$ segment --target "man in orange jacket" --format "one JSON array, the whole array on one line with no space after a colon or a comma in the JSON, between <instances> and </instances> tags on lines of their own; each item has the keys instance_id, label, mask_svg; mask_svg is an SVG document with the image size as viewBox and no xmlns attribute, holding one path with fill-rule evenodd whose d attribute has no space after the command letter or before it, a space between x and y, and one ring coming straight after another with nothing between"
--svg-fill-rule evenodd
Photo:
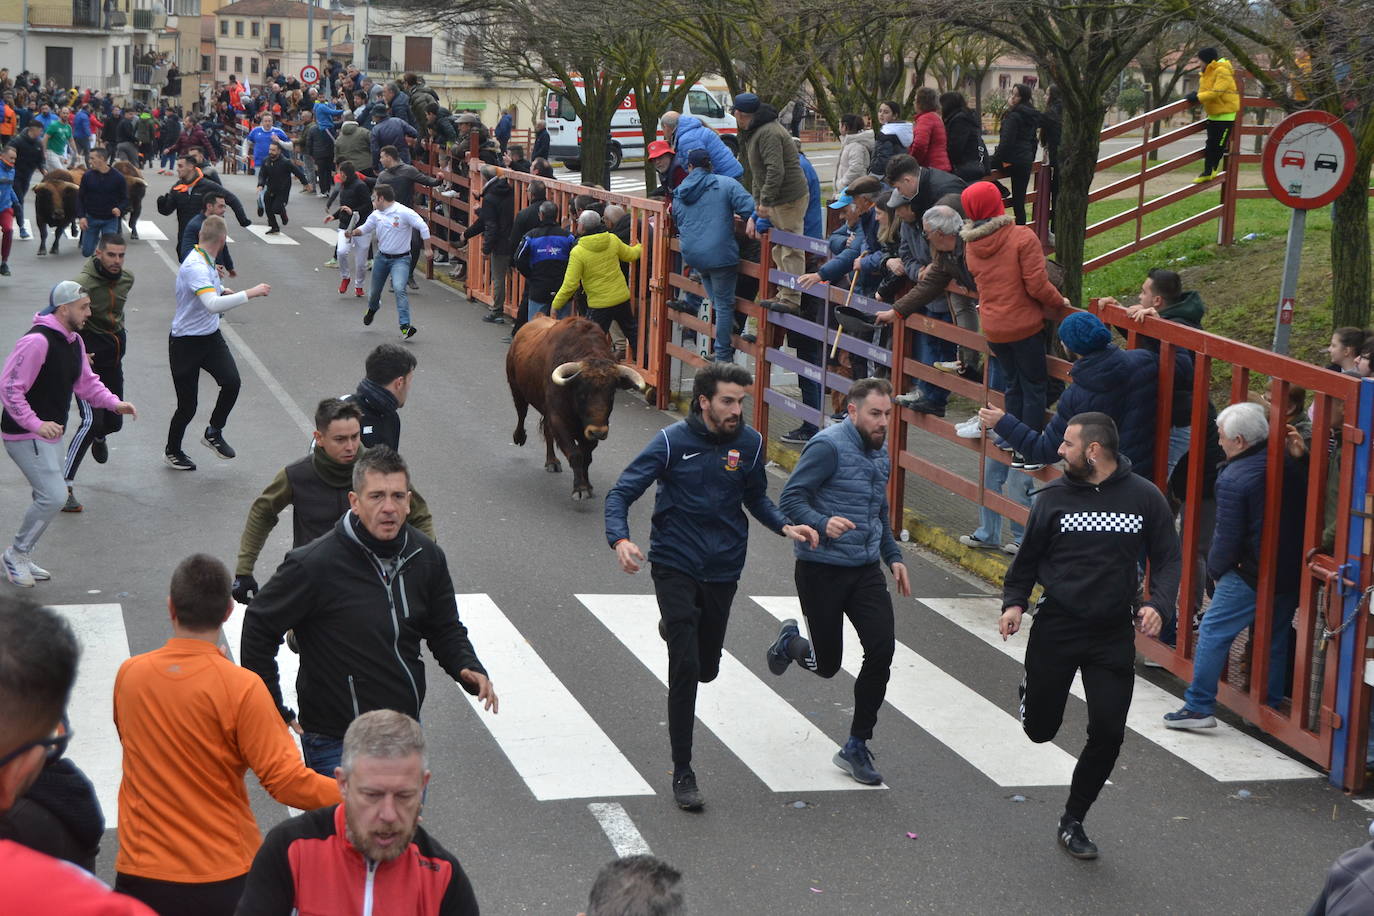
<instances>
[{"instance_id":1,"label":"man in orange jacket","mask_svg":"<svg viewBox=\"0 0 1374 916\"><path fill-rule=\"evenodd\" d=\"M182 561L173 574L168 602L174 635L162 648L128 659L119 670L114 691L114 716L124 748L123 777L120 789L116 888L161 912L195 913L199 916L233 916L261 837L244 786L244 773L250 767L269 794L285 805L310 810L339 803L340 795L336 781L307 769L261 678L226 658L219 648L220 628L233 609L228 568L214 558L199 553Z\"/></svg>"}]
</instances>

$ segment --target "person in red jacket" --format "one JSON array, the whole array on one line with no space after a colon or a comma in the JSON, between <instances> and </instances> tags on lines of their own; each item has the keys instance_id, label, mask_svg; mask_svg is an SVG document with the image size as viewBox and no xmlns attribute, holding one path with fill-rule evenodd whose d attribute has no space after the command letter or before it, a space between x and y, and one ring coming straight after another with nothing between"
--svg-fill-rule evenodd
<instances>
[{"instance_id":1,"label":"person in red jacket","mask_svg":"<svg viewBox=\"0 0 1374 916\"><path fill-rule=\"evenodd\" d=\"M478 916L479 911L473 888L457 859L427 834L418 822L430 773L426 766L424 737L418 722L403 713L379 708L353 719L344 737L341 765L334 771L344 803L291 818L270 831L258 851L237 909L238 916L287 916L294 913L336 916L366 912L420 916Z\"/></svg>"},{"instance_id":2,"label":"person in red jacket","mask_svg":"<svg viewBox=\"0 0 1374 916\"><path fill-rule=\"evenodd\" d=\"M923 87L917 91L915 101L916 117L913 127L913 138L908 152L921 166L948 172L953 172L947 149L947 135L936 90L930 87Z\"/></svg>"}]
</instances>

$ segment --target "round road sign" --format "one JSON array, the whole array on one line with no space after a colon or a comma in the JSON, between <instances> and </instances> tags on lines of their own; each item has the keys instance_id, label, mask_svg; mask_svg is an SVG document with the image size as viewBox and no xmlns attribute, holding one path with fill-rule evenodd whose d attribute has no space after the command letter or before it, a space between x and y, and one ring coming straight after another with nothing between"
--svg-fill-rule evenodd
<instances>
[{"instance_id":1,"label":"round road sign","mask_svg":"<svg viewBox=\"0 0 1374 916\"><path fill-rule=\"evenodd\" d=\"M303 84L309 85L318 83L319 79L319 70L313 65L305 65L300 72L300 79Z\"/></svg>"},{"instance_id":2,"label":"round road sign","mask_svg":"<svg viewBox=\"0 0 1374 916\"><path fill-rule=\"evenodd\" d=\"M1354 139L1348 127L1330 113L1309 110L1293 114L1277 124L1267 137L1262 157L1262 170L1267 188L1282 203L1292 208L1311 209L1326 206L1344 191L1353 174L1356 155Z\"/></svg>"}]
</instances>

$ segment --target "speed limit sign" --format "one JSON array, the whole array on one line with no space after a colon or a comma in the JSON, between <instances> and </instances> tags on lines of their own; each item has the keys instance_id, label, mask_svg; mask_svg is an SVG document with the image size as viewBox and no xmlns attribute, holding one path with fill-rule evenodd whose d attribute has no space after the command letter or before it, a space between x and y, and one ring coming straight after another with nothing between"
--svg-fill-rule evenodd
<instances>
[{"instance_id":1,"label":"speed limit sign","mask_svg":"<svg viewBox=\"0 0 1374 916\"><path fill-rule=\"evenodd\" d=\"M303 84L310 85L318 83L319 79L319 72L316 66L310 65L305 65L300 72L300 80Z\"/></svg>"}]
</instances>

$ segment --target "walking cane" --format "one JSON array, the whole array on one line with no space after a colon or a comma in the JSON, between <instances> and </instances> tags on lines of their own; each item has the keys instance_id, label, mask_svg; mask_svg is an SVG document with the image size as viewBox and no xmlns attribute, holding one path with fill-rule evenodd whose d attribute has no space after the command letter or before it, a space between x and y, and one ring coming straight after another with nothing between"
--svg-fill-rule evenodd
<instances>
[{"instance_id":1,"label":"walking cane","mask_svg":"<svg viewBox=\"0 0 1374 916\"><path fill-rule=\"evenodd\" d=\"M846 298L844 302L844 307L848 307L852 299L859 271L857 267L857 259L856 266L851 273L851 280ZM836 358L838 348L842 334L842 328L836 327L836 336L829 357L832 360ZM867 252L863 252L860 256L861 259Z\"/></svg>"}]
</instances>

